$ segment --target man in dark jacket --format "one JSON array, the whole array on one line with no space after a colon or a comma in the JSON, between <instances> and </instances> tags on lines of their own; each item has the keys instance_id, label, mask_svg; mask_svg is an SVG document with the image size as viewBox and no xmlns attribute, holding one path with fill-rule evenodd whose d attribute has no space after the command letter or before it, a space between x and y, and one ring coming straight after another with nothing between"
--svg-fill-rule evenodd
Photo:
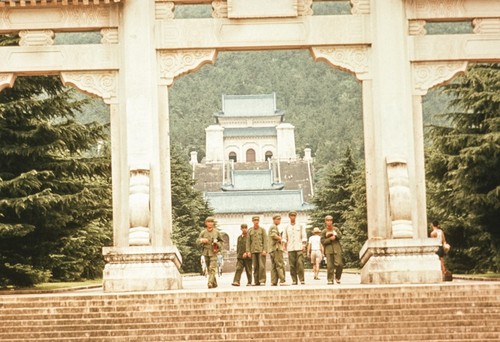
<instances>
[{"instance_id":1,"label":"man in dark jacket","mask_svg":"<svg viewBox=\"0 0 500 342\"><path fill-rule=\"evenodd\" d=\"M325 218L325 227L321 234L321 243L324 247L324 251L327 261L327 278L328 284L334 284L334 277L336 283L340 285L343 268L342 248L340 242L342 235L341 231L337 227L333 226L333 217L328 214Z\"/></svg>"},{"instance_id":2,"label":"man in dark jacket","mask_svg":"<svg viewBox=\"0 0 500 342\"><path fill-rule=\"evenodd\" d=\"M237 243L237 259L236 270L232 284L234 286L240 286L240 281L243 269L245 271L247 279L247 286L251 285L252 281L252 273L251 275L252 267L252 257L250 253L246 253L246 243L248 236L248 228L247 224L241 224L241 228L242 234L238 236Z\"/></svg>"}]
</instances>

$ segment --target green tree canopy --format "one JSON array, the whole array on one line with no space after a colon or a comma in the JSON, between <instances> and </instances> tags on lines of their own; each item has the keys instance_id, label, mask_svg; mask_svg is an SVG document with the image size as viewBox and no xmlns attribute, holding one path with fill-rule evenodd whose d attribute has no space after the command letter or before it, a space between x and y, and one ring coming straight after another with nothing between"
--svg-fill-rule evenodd
<instances>
[{"instance_id":1,"label":"green tree canopy","mask_svg":"<svg viewBox=\"0 0 500 342\"><path fill-rule=\"evenodd\" d=\"M332 215L337 226L342 226L344 221L343 214L352 204L351 199L351 190L350 186L353 181L353 176L357 167L352 156L350 148L347 148L343 157L337 165L330 163L322 169L316 186L316 190L313 202L316 207L310 216L311 225L321 227L324 225L324 217L327 215Z\"/></svg>"},{"instance_id":2,"label":"green tree canopy","mask_svg":"<svg viewBox=\"0 0 500 342\"><path fill-rule=\"evenodd\" d=\"M194 182L192 178L192 171L186 157L181 153L180 149L174 146L171 151L172 195L173 228L172 237L173 241L183 258L182 272L200 272L200 250L196 242L204 223L205 218L214 214L204 199L202 193L193 188Z\"/></svg>"},{"instance_id":3,"label":"green tree canopy","mask_svg":"<svg viewBox=\"0 0 500 342\"><path fill-rule=\"evenodd\" d=\"M101 247L110 240L109 222L111 215L110 161L108 156L90 156L91 150L106 141L105 128L97 123L81 124L75 121L75 117L85 102L72 100L71 90L63 87L59 79L52 77L19 77L13 88L3 90L0 95L0 286L12 285L27 286L49 279L73 280L98 276L102 266Z\"/></svg>"},{"instance_id":4,"label":"green tree canopy","mask_svg":"<svg viewBox=\"0 0 500 342\"><path fill-rule=\"evenodd\" d=\"M348 189L351 194L350 203L349 207L343 212L342 217L344 221L342 232L343 231L342 243L344 250L344 256L346 267L360 267L359 256L359 252L368 238L367 202L366 191L366 181L364 167L359 167L361 168L354 171L352 183L349 184Z\"/></svg>"},{"instance_id":5,"label":"green tree canopy","mask_svg":"<svg viewBox=\"0 0 500 342\"><path fill-rule=\"evenodd\" d=\"M431 145L427 152L427 170L429 214L432 220L440 221L453 248L448 259L449 267L457 272L496 271L500 270L500 231L498 227L500 218L500 65L478 65L471 67L465 76L461 77L455 82L444 87L444 91L452 97L450 112L445 114L451 125L431 126L430 135Z\"/></svg>"},{"instance_id":6,"label":"green tree canopy","mask_svg":"<svg viewBox=\"0 0 500 342\"><path fill-rule=\"evenodd\" d=\"M334 224L340 228L343 233L342 244L344 252L344 257L346 265L351 266L358 266L358 255L360 248L366 237L366 199L364 182L364 174L360 174L358 167L352 156L350 148L347 148L343 157L337 166L331 163L322 169L316 187L316 193L312 201L316 207L312 212L310 216L310 226L324 227L324 217L327 215L332 215L334 219ZM355 221L360 218L359 222Z\"/></svg>"}]
</instances>

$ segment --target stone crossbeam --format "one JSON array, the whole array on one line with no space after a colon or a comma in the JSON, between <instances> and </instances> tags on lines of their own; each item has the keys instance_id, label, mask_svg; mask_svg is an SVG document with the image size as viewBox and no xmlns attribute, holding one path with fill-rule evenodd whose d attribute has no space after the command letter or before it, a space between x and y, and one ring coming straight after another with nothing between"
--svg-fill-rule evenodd
<instances>
[{"instance_id":1,"label":"stone crossbeam","mask_svg":"<svg viewBox=\"0 0 500 342\"><path fill-rule=\"evenodd\" d=\"M435 61L452 61L465 60L477 62L490 62L494 63L498 62L498 56L500 56L500 34L482 35L466 34L464 35L430 35L409 37L410 41L410 59L412 62Z\"/></svg>"},{"instance_id":2,"label":"stone crossbeam","mask_svg":"<svg viewBox=\"0 0 500 342\"><path fill-rule=\"evenodd\" d=\"M418 19L433 21L452 21L465 20L477 18L491 18L500 17L500 2L495 0L432 0L407 0L406 11L407 18L411 20Z\"/></svg>"},{"instance_id":3,"label":"stone crossbeam","mask_svg":"<svg viewBox=\"0 0 500 342\"><path fill-rule=\"evenodd\" d=\"M41 74L56 74L62 71L78 71L119 70L119 54L118 45L95 45L65 45L43 46L26 46L2 47L0 50L0 73L8 73L13 72L19 75L26 73L30 75Z\"/></svg>"},{"instance_id":4,"label":"stone crossbeam","mask_svg":"<svg viewBox=\"0 0 500 342\"><path fill-rule=\"evenodd\" d=\"M297 48L302 48L306 46L339 45L367 45L371 44L370 33L370 17L363 15L355 16L345 15L337 16L313 16L285 19L269 19L265 21L254 19L235 20L223 19L185 19L156 21L156 49L211 49L215 48L220 51L229 50L249 50L263 48L267 49L272 48L278 49Z\"/></svg>"},{"instance_id":5,"label":"stone crossbeam","mask_svg":"<svg viewBox=\"0 0 500 342\"><path fill-rule=\"evenodd\" d=\"M85 31L100 30L101 28L118 27L119 23L119 8L117 5L113 6L93 6L74 6L46 7L0 7L0 34L14 32L22 30L38 30L49 29L55 31Z\"/></svg>"}]
</instances>

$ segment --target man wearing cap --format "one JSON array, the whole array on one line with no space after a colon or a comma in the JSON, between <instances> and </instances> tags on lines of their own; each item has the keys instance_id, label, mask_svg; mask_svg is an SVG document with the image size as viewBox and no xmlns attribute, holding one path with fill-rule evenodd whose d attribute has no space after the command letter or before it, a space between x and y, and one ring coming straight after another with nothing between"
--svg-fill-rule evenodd
<instances>
[{"instance_id":1,"label":"man wearing cap","mask_svg":"<svg viewBox=\"0 0 500 342\"><path fill-rule=\"evenodd\" d=\"M281 215L273 215L273 223L270 227L268 232L269 240L269 251L271 258L271 286L277 286L279 280L281 286L286 286L283 253L282 237L279 229L279 225L281 222Z\"/></svg>"},{"instance_id":2,"label":"man wearing cap","mask_svg":"<svg viewBox=\"0 0 500 342\"><path fill-rule=\"evenodd\" d=\"M320 238L321 231L318 227L314 227L312 234L309 238L308 241L307 253L313 266L314 277L315 281L319 279L319 275L320 263L323 257L323 246L321 243L321 236Z\"/></svg>"},{"instance_id":3,"label":"man wearing cap","mask_svg":"<svg viewBox=\"0 0 500 342\"><path fill-rule=\"evenodd\" d=\"M217 256L218 252L222 249L223 240L219 232L215 227L215 221L213 217L210 216L205 219L205 226L206 228L202 230L196 242L203 248L201 253L205 258L206 263L208 267L208 288L215 288L218 286L216 277L217 267Z\"/></svg>"},{"instance_id":4,"label":"man wearing cap","mask_svg":"<svg viewBox=\"0 0 500 342\"><path fill-rule=\"evenodd\" d=\"M325 229L321 233L321 243L324 247L324 251L327 261L327 278L328 284L333 285L334 278L337 284L340 284L343 267L342 252L342 248L340 242L342 236L341 232L337 227L333 226L333 217L328 214L325 218Z\"/></svg>"},{"instance_id":5,"label":"man wearing cap","mask_svg":"<svg viewBox=\"0 0 500 342\"><path fill-rule=\"evenodd\" d=\"M292 285L297 285L299 280L301 284L305 284L304 271L304 254L306 250L307 237L304 225L297 223L296 222L297 211L290 211L289 214L290 223L285 227L284 231L283 242L286 243L286 248L288 252L288 258L290 266L290 273L292 280Z\"/></svg>"},{"instance_id":6,"label":"man wearing cap","mask_svg":"<svg viewBox=\"0 0 500 342\"><path fill-rule=\"evenodd\" d=\"M248 236L248 228L247 224L241 224L241 228L242 234L238 236L237 243L237 258L236 271L233 279L232 286L240 286L241 275L244 268L246 274L247 280L247 286L252 284L252 276L251 272L252 268L252 261L251 254L246 252L246 243Z\"/></svg>"},{"instance_id":7,"label":"man wearing cap","mask_svg":"<svg viewBox=\"0 0 500 342\"><path fill-rule=\"evenodd\" d=\"M266 258L268 247L268 238L265 230L258 225L260 220L259 216L253 216L252 218L253 226L248 233L248 236L246 244L246 253L252 255L252 261L254 281L254 286L265 285L266 277L266 272L265 268L266 264Z\"/></svg>"}]
</instances>

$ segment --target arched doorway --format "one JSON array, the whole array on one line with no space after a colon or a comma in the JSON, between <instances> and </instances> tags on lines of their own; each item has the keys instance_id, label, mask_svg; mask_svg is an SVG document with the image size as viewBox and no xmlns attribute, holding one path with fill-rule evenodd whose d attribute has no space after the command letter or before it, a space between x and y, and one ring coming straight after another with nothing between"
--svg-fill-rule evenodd
<instances>
[{"instance_id":1,"label":"arched doorway","mask_svg":"<svg viewBox=\"0 0 500 342\"><path fill-rule=\"evenodd\" d=\"M234 152L230 152L229 155L228 159L233 161L236 162L237 162L237 154Z\"/></svg>"},{"instance_id":2,"label":"arched doorway","mask_svg":"<svg viewBox=\"0 0 500 342\"><path fill-rule=\"evenodd\" d=\"M272 159L273 155L274 154L270 151L267 151L265 154L265 160L267 161L271 159Z\"/></svg>"},{"instance_id":3,"label":"arched doorway","mask_svg":"<svg viewBox=\"0 0 500 342\"><path fill-rule=\"evenodd\" d=\"M254 149L248 149L246 152L246 162L255 162L256 160L256 153Z\"/></svg>"}]
</instances>

